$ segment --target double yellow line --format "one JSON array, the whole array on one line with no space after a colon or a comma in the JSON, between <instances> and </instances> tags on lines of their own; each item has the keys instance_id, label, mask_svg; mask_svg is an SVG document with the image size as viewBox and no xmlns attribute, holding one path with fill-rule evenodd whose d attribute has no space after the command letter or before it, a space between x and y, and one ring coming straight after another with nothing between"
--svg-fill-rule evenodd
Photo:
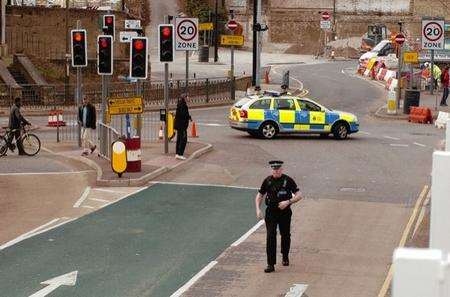
<instances>
[{"instance_id":1,"label":"double yellow line","mask_svg":"<svg viewBox=\"0 0 450 297\"><path fill-rule=\"evenodd\" d=\"M425 185L416 203L409 220L404 230L403 234L399 243L398 247L404 247L405 245L414 223L416 220L420 212L419 210L422 206L429 190L429 186ZM385 297L389 289L393 276L393 265L391 264L386 278L380 291L377 297Z\"/></svg>"}]
</instances>

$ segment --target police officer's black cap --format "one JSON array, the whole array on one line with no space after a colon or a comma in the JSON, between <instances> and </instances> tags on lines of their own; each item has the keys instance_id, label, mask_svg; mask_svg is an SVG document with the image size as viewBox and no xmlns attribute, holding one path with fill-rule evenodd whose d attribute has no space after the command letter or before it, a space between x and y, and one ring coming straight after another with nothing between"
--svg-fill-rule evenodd
<instances>
[{"instance_id":1,"label":"police officer's black cap","mask_svg":"<svg viewBox=\"0 0 450 297\"><path fill-rule=\"evenodd\" d=\"M281 168L284 163L283 161L279 160L271 160L273 161L269 161L269 165L270 165L272 169L277 169Z\"/></svg>"}]
</instances>

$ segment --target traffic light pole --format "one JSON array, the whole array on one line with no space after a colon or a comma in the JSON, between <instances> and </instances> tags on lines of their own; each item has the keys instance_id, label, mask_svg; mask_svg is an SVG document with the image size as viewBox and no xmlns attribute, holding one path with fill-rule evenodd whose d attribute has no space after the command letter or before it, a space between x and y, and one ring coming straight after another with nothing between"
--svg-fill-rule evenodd
<instances>
[{"instance_id":1,"label":"traffic light pole","mask_svg":"<svg viewBox=\"0 0 450 297\"><path fill-rule=\"evenodd\" d=\"M164 127L164 153L167 154L169 153L168 142L168 122L169 102L169 65L168 63L164 63L164 106L166 119Z\"/></svg>"},{"instance_id":2,"label":"traffic light pole","mask_svg":"<svg viewBox=\"0 0 450 297\"><path fill-rule=\"evenodd\" d=\"M258 1L254 0L253 13L253 60L252 67L252 85L256 87L256 78L257 50L257 43L258 35L256 30L256 26L258 17L257 10L258 12Z\"/></svg>"},{"instance_id":3,"label":"traffic light pole","mask_svg":"<svg viewBox=\"0 0 450 297\"><path fill-rule=\"evenodd\" d=\"M261 46L262 44L261 39L262 32L258 30L257 35L257 49L256 68L256 78L255 85L256 87L260 87L260 83L261 77L260 78L261 72ZM261 23L261 17L262 13L261 9L262 3L261 5L261 0L257 0L258 5L257 10L257 23Z\"/></svg>"},{"instance_id":4,"label":"traffic light pole","mask_svg":"<svg viewBox=\"0 0 450 297\"><path fill-rule=\"evenodd\" d=\"M82 97L82 93L81 84L82 84L81 79L82 81L81 68L79 67L77 67L77 82L76 95L77 93L76 99L77 107L79 108L81 104ZM81 141L81 126L79 123L78 128L78 144L80 148L82 144Z\"/></svg>"},{"instance_id":5,"label":"traffic light pole","mask_svg":"<svg viewBox=\"0 0 450 297\"><path fill-rule=\"evenodd\" d=\"M141 139L142 131L142 114L137 114L136 117L137 120L136 125L137 136ZM136 87L136 94L139 96L143 95L142 94L142 82L141 80L137 80Z\"/></svg>"}]
</instances>

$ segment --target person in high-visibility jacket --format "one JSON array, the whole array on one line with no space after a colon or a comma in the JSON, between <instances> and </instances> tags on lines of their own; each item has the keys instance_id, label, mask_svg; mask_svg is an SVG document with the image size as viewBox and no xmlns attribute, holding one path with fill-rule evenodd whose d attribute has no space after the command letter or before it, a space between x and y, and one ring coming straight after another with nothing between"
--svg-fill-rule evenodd
<instances>
[{"instance_id":1,"label":"person in high-visibility jacket","mask_svg":"<svg viewBox=\"0 0 450 297\"><path fill-rule=\"evenodd\" d=\"M433 66L432 72L431 69L431 64L427 62L425 64L425 68L426 67L430 70L434 79L434 83L432 86L433 90L436 88L437 84L440 80L440 79L442 72L440 68L435 64Z\"/></svg>"}]
</instances>

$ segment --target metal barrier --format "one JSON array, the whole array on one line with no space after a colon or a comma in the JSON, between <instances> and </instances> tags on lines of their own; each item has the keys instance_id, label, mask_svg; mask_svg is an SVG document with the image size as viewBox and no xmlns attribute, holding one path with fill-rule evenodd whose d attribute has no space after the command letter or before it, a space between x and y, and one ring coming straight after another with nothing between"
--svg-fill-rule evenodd
<instances>
[{"instance_id":1,"label":"metal barrier","mask_svg":"<svg viewBox=\"0 0 450 297\"><path fill-rule=\"evenodd\" d=\"M236 78L234 81L229 78L220 78L189 79L187 89L185 80L171 80L169 83L169 97L171 104L175 104L181 93L187 91L191 98L193 103L207 103L222 100L232 100L231 90L234 83L236 86L236 90L246 90L246 86L250 83L250 77ZM21 85L22 103L25 108L41 109L45 110L54 109L72 109L75 103L75 90L76 86L72 84L67 86L62 84L58 85L39 86L37 85ZM142 94L145 106L162 106L164 102L164 83L159 81L153 82L146 81L142 85ZM127 97L137 95L136 90L137 90L136 83L122 82L109 83L109 91L110 97ZM102 87L100 83L83 83L83 94L93 103L101 103ZM0 84L0 106L6 107L12 105L17 92L17 90L5 85Z\"/></svg>"},{"instance_id":2,"label":"metal barrier","mask_svg":"<svg viewBox=\"0 0 450 297\"><path fill-rule=\"evenodd\" d=\"M99 148L99 156L100 156L108 160L111 160L111 144L119 138L120 136L116 129L102 123L100 123L98 127L99 139L105 139L105 142L98 142L100 143Z\"/></svg>"}]
</instances>

